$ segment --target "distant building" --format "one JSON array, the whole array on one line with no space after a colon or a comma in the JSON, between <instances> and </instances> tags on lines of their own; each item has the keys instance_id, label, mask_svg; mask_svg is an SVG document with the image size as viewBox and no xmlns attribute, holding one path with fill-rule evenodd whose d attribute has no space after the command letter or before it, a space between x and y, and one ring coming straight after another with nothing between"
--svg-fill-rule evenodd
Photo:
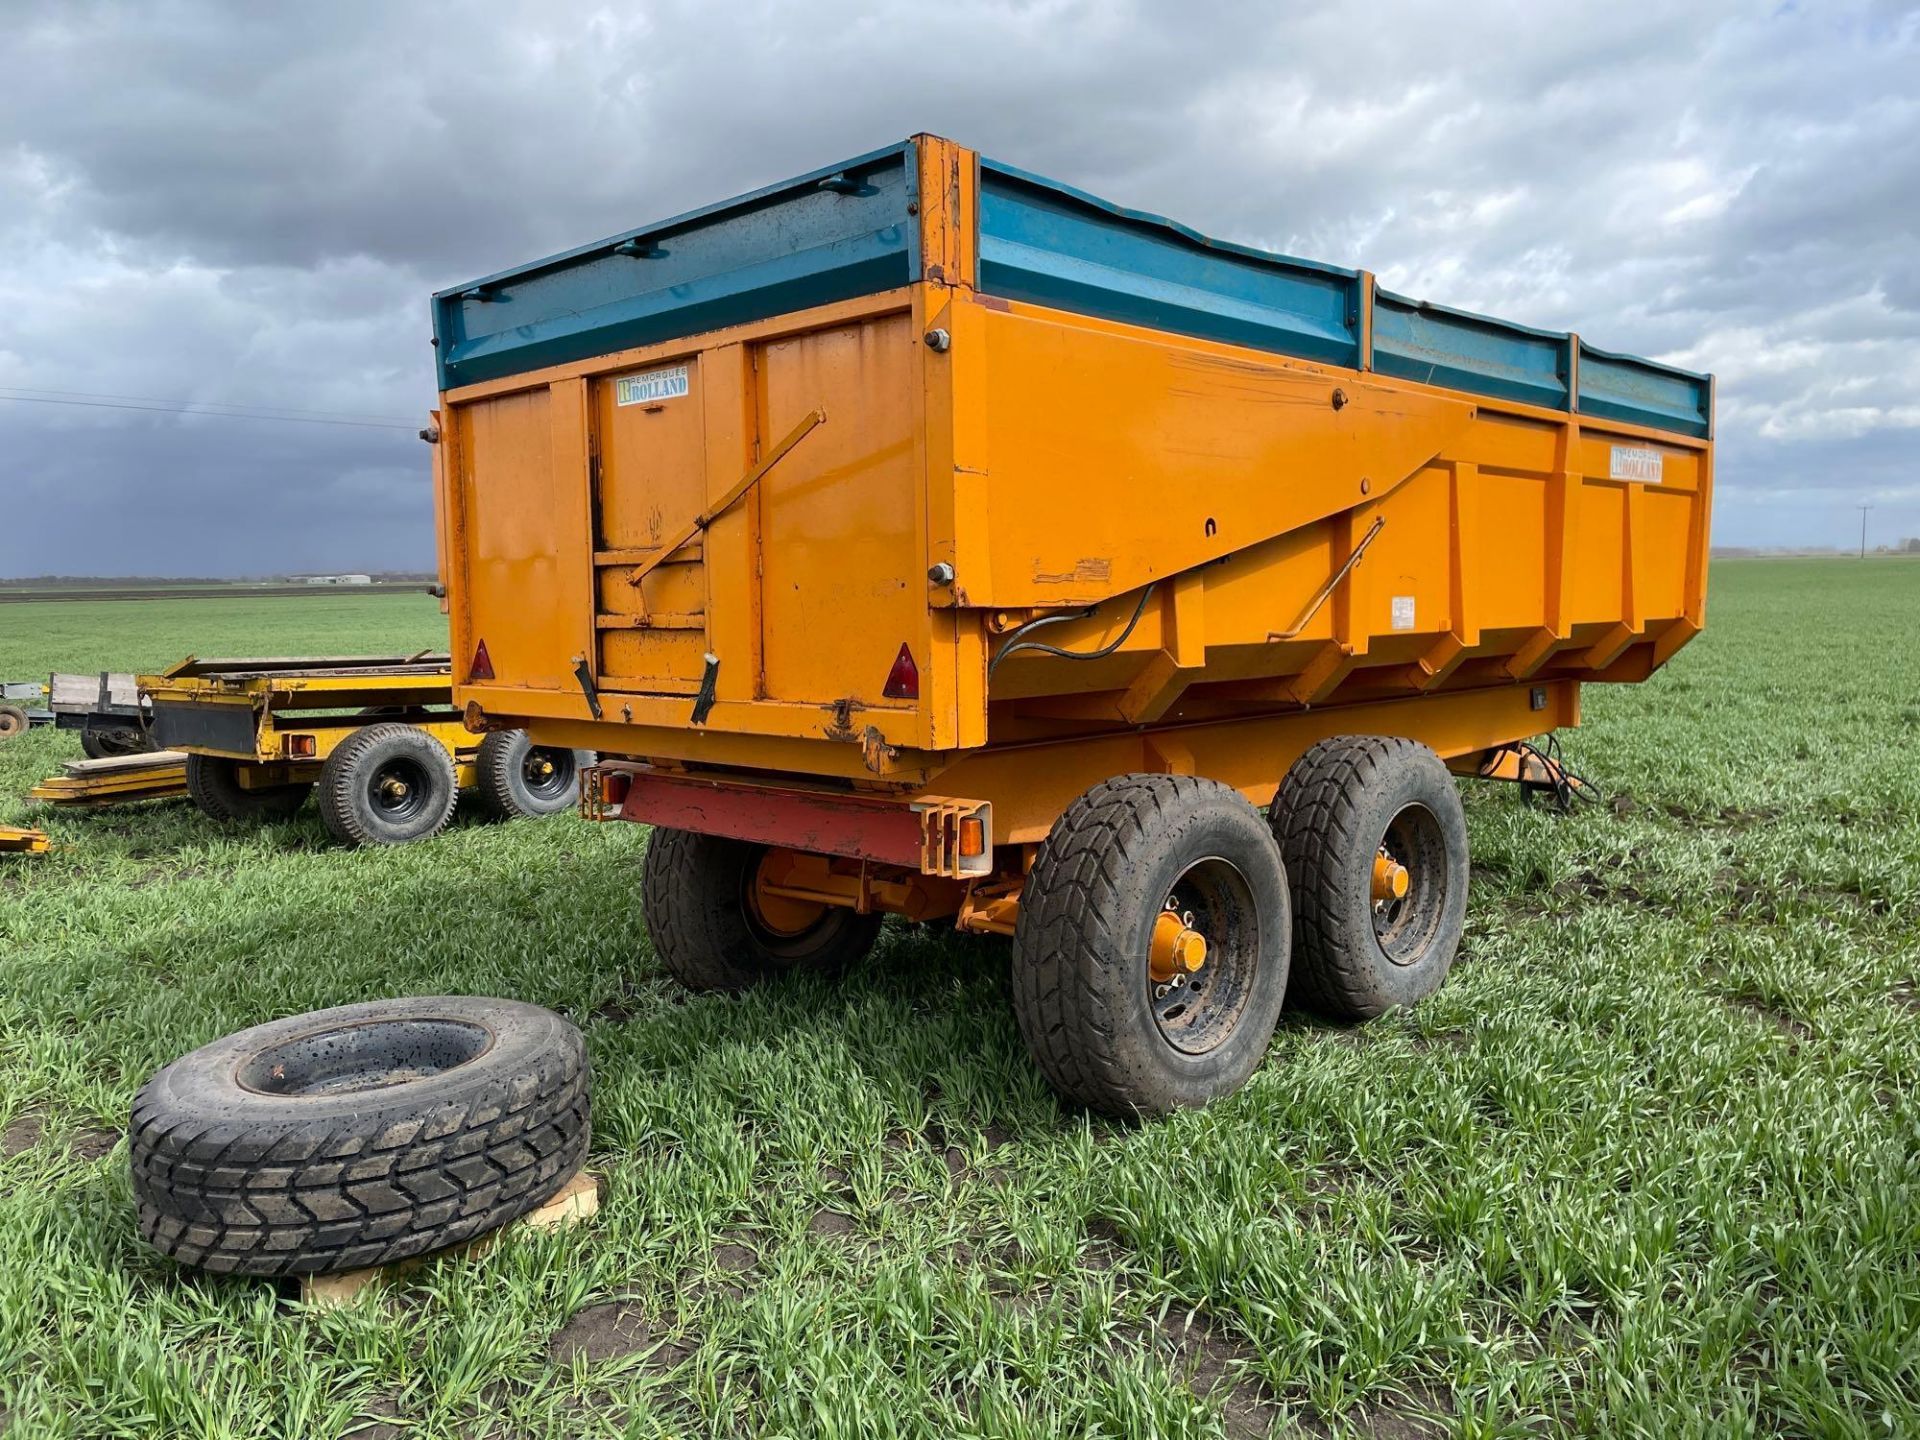
<instances>
[{"instance_id":1,"label":"distant building","mask_svg":"<svg viewBox=\"0 0 1920 1440\"><path fill-rule=\"evenodd\" d=\"M294 583L320 586L324 585L337 586L370 585L373 579L369 574L357 573L355 574L320 575L306 575L290 577Z\"/></svg>"}]
</instances>

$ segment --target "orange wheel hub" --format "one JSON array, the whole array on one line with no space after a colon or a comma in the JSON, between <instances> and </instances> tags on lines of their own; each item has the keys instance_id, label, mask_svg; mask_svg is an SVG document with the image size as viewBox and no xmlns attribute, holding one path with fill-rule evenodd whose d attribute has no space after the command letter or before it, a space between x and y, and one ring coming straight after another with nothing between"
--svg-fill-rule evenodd
<instances>
[{"instance_id":1,"label":"orange wheel hub","mask_svg":"<svg viewBox=\"0 0 1920 1440\"><path fill-rule=\"evenodd\" d=\"M778 936L789 937L803 934L824 916L827 908L823 903L802 899L779 893L773 887L787 868L786 857L777 851L769 851L760 861L748 894L755 917L764 928Z\"/></svg>"},{"instance_id":2,"label":"orange wheel hub","mask_svg":"<svg viewBox=\"0 0 1920 1440\"><path fill-rule=\"evenodd\" d=\"M1382 852L1375 857L1372 874L1371 894L1374 901L1385 902L1404 898L1409 890L1411 877L1409 869Z\"/></svg>"},{"instance_id":3,"label":"orange wheel hub","mask_svg":"<svg viewBox=\"0 0 1920 1440\"><path fill-rule=\"evenodd\" d=\"M1165 984L1176 976L1197 972L1205 963L1207 952L1206 938L1198 931L1187 927L1179 916L1171 911L1163 911L1157 918L1150 946L1149 969L1154 982Z\"/></svg>"}]
</instances>

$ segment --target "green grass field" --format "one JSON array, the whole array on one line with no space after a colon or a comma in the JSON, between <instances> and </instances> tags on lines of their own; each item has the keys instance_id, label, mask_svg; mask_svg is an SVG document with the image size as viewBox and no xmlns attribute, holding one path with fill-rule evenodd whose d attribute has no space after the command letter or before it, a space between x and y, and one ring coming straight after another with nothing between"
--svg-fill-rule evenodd
<instances>
[{"instance_id":1,"label":"green grass field","mask_svg":"<svg viewBox=\"0 0 1920 1440\"><path fill-rule=\"evenodd\" d=\"M1007 1006L1004 946L893 930L856 974L781 983L741 999L687 997L662 978L638 910L639 827L466 822L427 846L356 854L332 848L315 814L260 832L217 829L183 804L43 818L59 849L0 861L0 1430L11 1436L1185 1435L1920 1435L1920 564L1739 561L1715 568L1709 631L1649 686L1587 692L1587 725L1566 746L1610 802L1561 819L1490 786L1467 797L1475 859L1467 941L1448 987L1413 1011L1348 1029L1290 1016L1249 1088L1206 1112L1128 1128L1062 1110L1030 1068ZM120 1127L143 1076L177 1053L268 1017L393 993L511 994L568 1012L586 1031L596 1072L594 1167L607 1180L604 1211L590 1227L432 1266L340 1313L303 1310L268 1285L182 1272L137 1241ZM162 664L185 654L383 651L438 644L442 622L426 597L329 595L289 600L21 605L0 616L0 676ZM25 788L78 750L72 735L41 730L0 747L0 821L26 818Z\"/></svg>"}]
</instances>

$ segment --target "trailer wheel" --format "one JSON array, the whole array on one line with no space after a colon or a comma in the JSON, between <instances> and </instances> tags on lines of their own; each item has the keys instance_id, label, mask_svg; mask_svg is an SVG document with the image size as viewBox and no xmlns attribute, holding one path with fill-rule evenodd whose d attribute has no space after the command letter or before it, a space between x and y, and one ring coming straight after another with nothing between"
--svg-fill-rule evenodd
<instances>
[{"instance_id":1,"label":"trailer wheel","mask_svg":"<svg viewBox=\"0 0 1920 1440\"><path fill-rule=\"evenodd\" d=\"M202 813L218 822L276 822L288 819L300 809L312 787L310 781L263 787L245 787L239 780L241 762L227 757L193 754L187 756L186 781L189 796Z\"/></svg>"},{"instance_id":2,"label":"trailer wheel","mask_svg":"<svg viewBox=\"0 0 1920 1440\"><path fill-rule=\"evenodd\" d=\"M524 729L488 733L480 743L476 759L478 792L487 811L501 819L544 816L574 808L577 802L578 775L585 766L592 763L590 752L558 747L535 746Z\"/></svg>"},{"instance_id":3,"label":"trailer wheel","mask_svg":"<svg viewBox=\"0 0 1920 1440\"><path fill-rule=\"evenodd\" d=\"M786 905L776 914L756 898L757 878L767 848L750 842L658 827L651 834L644 862L643 905L655 953L673 976L693 991L738 991L776 974L800 969L833 970L863 958L875 942L883 917L836 906Z\"/></svg>"},{"instance_id":4,"label":"trailer wheel","mask_svg":"<svg viewBox=\"0 0 1920 1440\"><path fill-rule=\"evenodd\" d=\"M1015 1013L1031 1053L1050 1082L1063 1096L1109 1115L1159 1114L1203 1104L1240 1088L1265 1057L1286 989L1292 931L1287 881L1277 848L1258 812L1230 787L1212 780L1164 775L1128 775L1094 786L1055 822L1025 883L1014 942L1012 985Z\"/></svg>"},{"instance_id":5,"label":"trailer wheel","mask_svg":"<svg viewBox=\"0 0 1920 1440\"><path fill-rule=\"evenodd\" d=\"M457 774L451 753L428 732L406 723L384 722L365 726L350 735L327 756L319 783L320 809L330 832L343 844L354 846L399 844L430 837L445 828L452 816L458 796Z\"/></svg>"},{"instance_id":6,"label":"trailer wheel","mask_svg":"<svg viewBox=\"0 0 1920 1440\"><path fill-rule=\"evenodd\" d=\"M1323 739L1298 760L1281 784L1269 815L1287 867L1295 911L1294 997L1332 1017L1367 1020L1397 1005L1410 1005L1439 989L1451 966L1463 930L1469 874L1468 840L1464 813L1453 778L1432 749L1406 738L1351 735Z\"/></svg>"},{"instance_id":7,"label":"trailer wheel","mask_svg":"<svg viewBox=\"0 0 1920 1440\"><path fill-rule=\"evenodd\" d=\"M149 752L155 747L146 733L135 726L109 725L97 725L89 722L81 731L81 743L84 754L93 759L121 757Z\"/></svg>"},{"instance_id":8,"label":"trailer wheel","mask_svg":"<svg viewBox=\"0 0 1920 1440\"><path fill-rule=\"evenodd\" d=\"M25 710L12 705L0 705L0 740L9 739L26 731L29 727L29 720Z\"/></svg>"},{"instance_id":9,"label":"trailer wheel","mask_svg":"<svg viewBox=\"0 0 1920 1440\"><path fill-rule=\"evenodd\" d=\"M539 1205L580 1168L589 1142L589 1072L581 1035L555 1013L515 1001L458 996L377 1001L283 1018L227 1037L170 1063L143 1085L132 1106L128 1149L140 1232L150 1244L181 1262L215 1271L265 1275L324 1273L382 1264L474 1238Z\"/></svg>"}]
</instances>

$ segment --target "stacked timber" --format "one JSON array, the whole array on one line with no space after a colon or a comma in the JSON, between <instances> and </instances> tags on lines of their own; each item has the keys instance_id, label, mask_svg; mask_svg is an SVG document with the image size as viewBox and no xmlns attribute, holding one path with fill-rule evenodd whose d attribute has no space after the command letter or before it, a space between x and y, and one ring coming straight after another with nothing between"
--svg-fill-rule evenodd
<instances>
[{"instance_id":1,"label":"stacked timber","mask_svg":"<svg viewBox=\"0 0 1920 1440\"><path fill-rule=\"evenodd\" d=\"M60 774L39 782L29 791L30 798L61 806L101 806L145 800L186 796L186 753L177 751L162 751L143 754L66 762Z\"/></svg>"}]
</instances>

